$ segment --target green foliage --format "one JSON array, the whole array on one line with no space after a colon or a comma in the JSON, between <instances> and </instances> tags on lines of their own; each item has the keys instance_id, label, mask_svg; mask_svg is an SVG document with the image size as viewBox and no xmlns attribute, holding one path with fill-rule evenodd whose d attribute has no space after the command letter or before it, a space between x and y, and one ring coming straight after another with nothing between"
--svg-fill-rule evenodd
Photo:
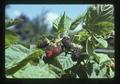
<instances>
[{"instance_id":1,"label":"green foliage","mask_svg":"<svg viewBox=\"0 0 120 84\"><path fill-rule=\"evenodd\" d=\"M7 48L13 44L18 43L19 42L19 38L17 34L9 30L5 30L5 48Z\"/></svg>"},{"instance_id":2,"label":"green foliage","mask_svg":"<svg viewBox=\"0 0 120 84\"><path fill-rule=\"evenodd\" d=\"M64 56L65 53L62 53L61 55L57 57L58 60L62 66L62 69L65 70L70 68L77 63L75 62L73 62L70 55Z\"/></svg>"},{"instance_id":3,"label":"green foliage","mask_svg":"<svg viewBox=\"0 0 120 84\"><path fill-rule=\"evenodd\" d=\"M10 27L20 23L24 20L20 19L11 19L7 18L6 20L5 18L5 30L6 28L5 33L5 48L7 48L13 44L18 43L19 42L19 38L17 34L14 32L8 29Z\"/></svg>"},{"instance_id":4,"label":"green foliage","mask_svg":"<svg viewBox=\"0 0 120 84\"><path fill-rule=\"evenodd\" d=\"M94 35L94 37L98 43L104 47L105 48L109 47L108 46L108 45L107 41L100 37L95 37Z\"/></svg>"},{"instance_id":5,"label":"green foliage","mask_svg":"<svg viewBox=\"0 0 120 84\"><path fill-rule=\"evenodd\" d=\"M73 40L74 43L84 44L86 41L86 40L89 36L88 32L86 30L82 30L80 31L76 34L74 35Z\"/></svg>"},{"instance_id":6,"label":"green foliage","mask_svg":"<svg viewBox=\"0 0 120 84\"><path fill-rule=\"evenodd\" d=\"M99 64L100 60L98 56L96 55L95 50L95 46L93 37L89 37L86 43L86 52L89 56L89 58L93 59L95 62Z\"/></svg>"},{"instance_id":7,"label":"green foliage","mask_svg":"<svg viewBox=\"0 0 120 84\"><path fill-rule=\"evenodd\" d=\"M95 24L93 28L90 28L92 32L94 32L98 35L102 35L103 36L107 35L112 32L112 31L114 28L114 24L111 22L107 22L103 21L105 22L100 22L96 24Z\"/></svg>"},{"instance_id":8,"label":"green foliage","mask_svg":"<svg viewBox=\"0 0 120 84\"><path fill-rule=\"evenodd\" d=\"M72 39L72 43L70 43L78 46L73 46L72 48L82 45L83 46L83 50L81 50L81 56L80 54L81 59L83 56L83 60L78 59L77 61L73 61L71 57L71 53L74 49L68 50L66 50L63 48L62 52L58 55L52 58L49 58L48 62L46 64L43 59L46 54L46 48L42 49L38 48L31 49L27 46L31 46L28 43L24 44L18 43L19 41L19 37L13 32L7 29L6 29L5 34L5 61L5 65L6 77L9 78L67 78L113 78L115 73L113 68L111 66L112 63L115 64L111 59L108 54L103 53L103 52L99 53L95 52L96 48L100 47L104 48L108 48L109 42L107 42L106 37L114 31L114 23L113 10L114 10L112 5L94 5L90 7L86 10L85 14L78 16L75 20L71 20L65 13L61 16L56 19L53 23L54 28L55 32L55 38L49 38L49 45L52 44L58 44L62 47L63 45L61 41L61 39L64 35L68 35L69 31L74 31L80 23L82 25L83 29L79 31L77 31L77 33L73 35L73 39L71 35L69 39ZM19 20L17 23L14 19L10 21L6 21L6 27L7 28L14 25L19 23ZM28 24L27 26L28 28L24 31L30 30L35 27L38 28L38 23L34 24ZM40 37L38 33L38 37L36 36L35 38L39 38L39 40L43 40L47 37L45 35L43 38L41 34ZM34 59L37 59L37 63L35 65L34 63ZM39 43L38 40L34 40L35 41ZM66 51L68 54L65 56ZM30 37L32 38L32 41L34 38Z\"/></svg>"},{"instance_id":9,"label":"green foliage","mask_svg":"<svg viewBox=\"0 0 120 84\"><path fill-rule=\"evenodd\" d=\"M5 19L5 28L18 24L22 22L24 20L20 19Z\"/></svg>"},{"instance_id":10,"label":"green foliage","mask_svg":"<svg viewBox=\"0 0 120 84\"><path fill-rule=\"evenodd\" d=\"M64 13L60 20L59 24L58 25L58 34L62 33L64 31L65 27L65 20L66 18L65 13Z\"/></svg>"},{"instance_id":11,"label":"green foliage","mask_svg":"<svg viewBox=\"0 0 120 84\"><path fill-rule=\"evenodd\" d=\"M88 68L86 69L89 75L89 78L109 78L109 77L111 78L114 77L114 72L111 70L111 67L108 67L110 65L107 63L110 62L112 60L108 56L107 54L103 54L103 53L97 53L97 56L99 56L100 59L100 63L98 64L97 63L91 60L89 62L86 67ZM110 74L107 74L108 72L112 72ZM110 69L110 71L107 70L107 69ZM108 76L110 76L108 77ZM107 74L107 75L106 74Z\"/></svg>"},{"instance_id":12,"label":"green foliage","mask_svg":"<svg viewBox=\"0 0 120 84\"><path fill-rule=\"evenodd\" d=\"M52 76L54 72L55 76L53 78L56 78L56 75L55 73L59 73L58 74L63 72L63 70L65 70L73 66L73 64L76 64L71 60L70 56L66 57L65 58L64 53L57 57L56 56L56 61L52 61L51 59L51 62L49 66L49 68L47 64L43 64L41 65L40 63L40 66L35 66L28 64L30 63L30 59L31 60L37 56L42 56L43 52L42 54L42 50L30 50L26 48L21 45L13 45L13 46L7 49L6 50L6 74L9 75L13 74L14 77L21 78L32 78L30 77L35 78L33 77L38 78L44 78L44 74L46 78L48 74L49 76L50 74L50 79L51 77L52 79L51 74ZM59 66L57 62L59 62L61 66L61 69ZM44 67L47 66L46 68L41 68ZM35 73L33 73L31 72L35 71ZM39 72L41 74L36 74ZM31 73L31 74L30 76L29 73ZM41 59L40 61L42 61ZM48 69L48 73L47 71Z\"/></svg>"},{"instance_id":13,"label":"green foliage","mask_svg":"<svg viewBox=\"0 0 120 84\"><path fill-rule=\"evenodd\" d=\"M91 56L92 56L93 53L95 49L94 45L92 41L92 37L90 37L87 39L86 46L86 53Z\"/></svg>"},{"instance_id":14,"label":"green foliage","mask_svg":"<svg viewBox=\"0 0 120 84\"><path fill-rule=\"evenodd\" d=\"M82 25L84 26L82 27L86 29L90 31L89 32L95 33L101 35L106 35L103 33L107 33L111 31L111 29L114 29L114 25L113 24L114 20L113 15L113 10L114 10L112 5L97 5L89 7L87 12L86 13L85 18L84 16L84 21L82 21L86 24Z\"/></svg>"},{"instance_id":15,"label":"green foliage","mask_svg":"<svg viewBox=\"0 0 120 84\"><path fill-rule=\"evenodd\" d=\"M48 68L51 67L47 64L41 65L43 66L39 65L35 66L28 64L24 67L22 67L24 68L20 70L13 75L15 78L58 78L57 74L53 71ZM34 73L33 74L33 72L34 72Z\"/></svg>"},{"instance_id":16,"label":"green foliage","mask_svg":"<svg viewBox=\"0 0 120 84\"><path fill-rule=\"evenodd\" d=\"M98 56L96 54L94 50L95 50L97 44L98 43L105 48L109 47L108 46L108 44L106 40L104 40L104 36L105 36L111 32L112 32L114 28L113 19L114 21L113 14L113 6L111 5L96 5L89 7L85 15L83 23L84 23L83 28L86 29L91 37L88 37L88 39L86 43L86 51L89 56L95 56L93 57L96 62L99 63L99 61L100 61ZM97 40L97 43L96 42Z\"/></svg>"},{"instance_id":17,"label":"green foliage","mask_svg":"<svg viewBox=\"0 0 120 84\"><path fill-rule=\"evenodd\" d=\"M43 51L39 49L40 50L30 50L25 47L21 45L17 45L19 44L15 45L14 45L10 47L5 50L5 57L6 55L5 59L6 61L5 66L6 70L6 74L12 74L16 72L16 71L20 69L24 66L31 60L34 58L39 57L41 57L43 55Z\"/></svg>"},{"instance_id":18,"label":"green foliage","mask_svg":"<svg viewBox=\"0 0 120 84\"><path fill-rule=\"evenodd\" d=\"M56 19L53 23L53 26L55 27L53 27L56 31L58 37L60 34L68 34L68 31L70 27L72 21L71 20L68 16L67 17L64 11L64 14Z\"/></svg>"},{"instance_id":19,"label":"green foliage","mask_svg":"<svg viewBox=\"0 0 120 84\"><path fill-rule=\"evenodd\" d=\"M71 24L70 29L73 30L83 21L84 15L85 14L78 16Z\"/></svg>"}]
</instances>

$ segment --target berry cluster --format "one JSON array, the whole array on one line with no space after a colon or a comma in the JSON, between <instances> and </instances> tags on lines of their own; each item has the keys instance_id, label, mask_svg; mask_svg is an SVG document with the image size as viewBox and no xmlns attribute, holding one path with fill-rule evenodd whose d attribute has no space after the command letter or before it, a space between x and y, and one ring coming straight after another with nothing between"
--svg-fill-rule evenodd
<instances>
[{"instance_id":1,"label":"berry cluster","mask_svg":"<svg viewBox=\"0 0 120 84\"><path fill-rule=\"evenodd\" d=\"M46 51L45 49L46 55L43 59L45 63L49 62L50 59L58 55L62 52L62 50L61 46L53 47L51 45L47 46Z\"/></svg>"},{"instance_id":2,"label":"berry cluster","mask_svg":"<svg viewBox=\"0 0 120 84\"><path fill-rule=\"evenodd\" d=\"M47 49L46 50L46 56L49 58L59 55L62 51L62 48L60 46L54 47L49 46L51 47Z\"/></svg>"},{"instance_id":3,"label":"berry cluster","mask_svg":"<svg viewBox=\"0 0 120 84\"><path fill-rule=\"evenodd\" d=\"M58 55L62 52L62 48L60 44L59 46L59 41L58 43L49 41L46 37L45 39L40 42L37 44L38 48L43 48L45 51L46 55L43 59L44 61L47 60L45 61L49 60L49 59L54 57Z\"/></svg>"},{"instance_id":4,"label":"berry cluster","mask_svg":"<svg viewBox=\"0 0 120 84\"><path fill-rule=\"evenodd\" d=\"M79 60L81 53L81 49L76 47L75 47L72 52L72 56L71 57L73 61L77 61L78 58Z\"/></svg>"},{"instance_id":5,"label":"berry cluster","mask_svg":"<svg viewBox=\"0 0 120 84\"><path fill-rule=\"evenodd\" d=\"M64 48L68 51L71 51L72 49L72 56L71 57L73 61L77 61L79 58L80 60L81 50L82 47L76 44L72 43L70 38L68 37L63 37L62 41L63 45ZM67 53L68 53L69 52L67 52ZM82 60L82 59L81 58L81 60Z\"/></svg>"},{"instance_id":6,"label":"berry cluster","mask_svg":"<svg viewBox=\"0 0 120 84\"><path fill-rule=\"evenodd\" d=\"M69 50L71 52L72 50L72 56L71 57L73 61L77 61L80 57L81 53L81 47L77 46L79 45L76 46L76 44L72 43L70 38L66 36L64 37L63 38L61 41L59 39L58 43L56 39L55 42L52 42L47 39L44 40L39 43L38 47L40 48L44 48L46 55L43 59L45 61L47 61L52 58L59 55L65 48L65 53L68 54Z\"/></svg>"}]
</instances>

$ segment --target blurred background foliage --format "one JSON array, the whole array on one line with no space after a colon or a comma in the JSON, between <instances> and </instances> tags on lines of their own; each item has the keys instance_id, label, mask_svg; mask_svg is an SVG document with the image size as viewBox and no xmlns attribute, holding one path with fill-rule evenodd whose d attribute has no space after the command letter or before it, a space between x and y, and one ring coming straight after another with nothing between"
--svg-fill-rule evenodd
<instances>
[{"instance_id":1,"label":"blurred background foliage","mask_svg":"<svg viewBox=\"0 0 120 84\"><path fill-rule=\"evenodd\" d=\"M75 18L74 20L67 16L64 11L64 17L61 15L55 19L55 20L51 22L51 21L47 19L47 15L50 11L47 9L41 11L41 14L37 15L36 17L31 20L28 17L28 16L22 13L14 19L20 19L24 20L20 23L10 27L9 30L13 30L11 31L14 32L19 35L20 41L18 41L24 45L36 44L38 40L42 40L46 35L49 39L54 39L57 35L58 33L56 32L62 31L60 30L64 28L59 28L60 23L59 25L60 20L65 23L64 30L61 34L62 36L67 34L68 35L71 37L73 42L81 45L84 46L86 45L86 41L87 39L90 35L90 33L93 33L94 35L98 34L97 35L101 36L108 41L108 49L114 49L114 33L115 35L114 28L114 22L113 11L114 11L113 7L108 5L104 6L100 5L97 5L93 6L89 6L87 10L82 14ZM10 8L10 5L7 5L6 8L6 10ZM6 19L9 19L9 17L6 13ZM102 47L98 45L97 48L102 48ZM64 21L61 20L62 16L64 20ZM6 43L9 44L9 43L10 42ZM52 25L50 24L53 23Z\"/></svg>"}]
</instances>

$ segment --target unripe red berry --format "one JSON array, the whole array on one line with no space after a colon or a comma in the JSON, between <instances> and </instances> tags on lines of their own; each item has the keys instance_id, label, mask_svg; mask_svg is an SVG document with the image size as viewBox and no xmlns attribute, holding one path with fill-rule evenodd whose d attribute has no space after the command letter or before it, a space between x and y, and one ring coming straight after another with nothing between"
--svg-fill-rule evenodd
<instances>
[{"instance_id":1,"label":"unripe red berry","mask_svg":"<svg viewBox=\"0 0 120 84\"><path fill-rule=\"evenodd\" d=\"M56 55L60 54L61 50L61 48L59 47L55 47L53 50L53 54Z\"/></svg>"},{"instance_id":2,"label":"unripe red berry","mask_svg":"<svg viewBox=\"0 0 120 84\"><path fill-rule=\"evenodd\" d=\"M49 59L50 58L53 56L53 52L51 51L46 51L46 55Z\"/></svg>"}]
</instances>

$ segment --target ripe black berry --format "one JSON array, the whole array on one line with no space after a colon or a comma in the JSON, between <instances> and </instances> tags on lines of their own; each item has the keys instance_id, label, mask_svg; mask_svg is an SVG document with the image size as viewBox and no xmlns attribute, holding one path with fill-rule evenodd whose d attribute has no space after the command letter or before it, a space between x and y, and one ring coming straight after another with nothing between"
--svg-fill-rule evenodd
<instances>
[{"instance_id":1,"label":"ripe black berry","mask_svg":"<svg viewBox=\"0 0 120 84\"><path fill-rule=\"evenodd\" d=\"M63 45L65 48L65 49L69 49L67 50L71 49L71 39L68 37L63 37L62 41Z\"/></svg>"},{"instance_id":2,"label":"ripe black berry","mask_svg":"<svg viewBox=\"0 0 120 84\"><path fill-rule=\"evenodd\" d=\"M81 49L76 47L75 47L72 52L72 56L71 57L73 61L77 61L80 57L81 53Z\"/></svg>"}]
</instances>

